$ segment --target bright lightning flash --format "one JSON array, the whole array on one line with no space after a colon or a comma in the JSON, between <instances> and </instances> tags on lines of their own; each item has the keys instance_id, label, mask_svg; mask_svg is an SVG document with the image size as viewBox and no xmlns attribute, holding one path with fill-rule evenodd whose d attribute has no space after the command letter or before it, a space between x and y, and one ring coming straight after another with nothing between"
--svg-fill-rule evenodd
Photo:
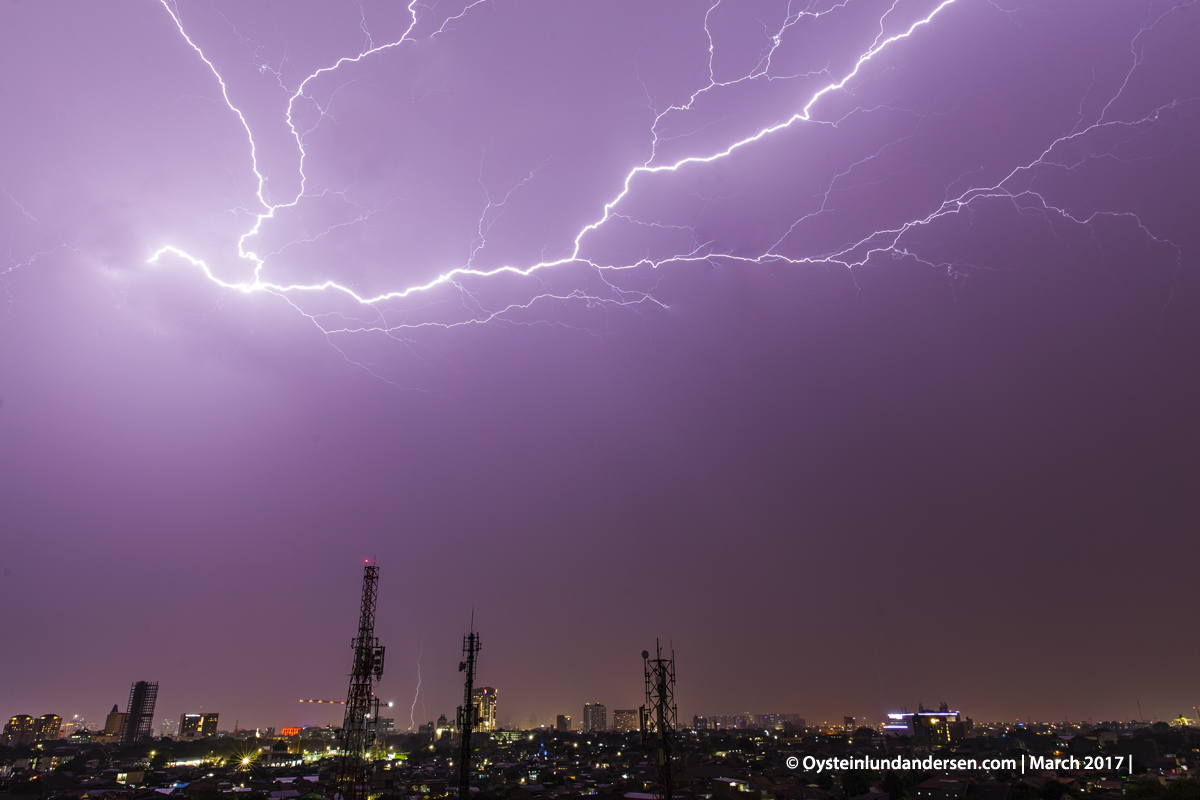
<instances>
[{"instance_id":1,"label":"bright lightning flash","mask_svg":"<svg viewBox=\"0 0 1200 800\"><path fill-rule=\"evenodd\" d=\"M246 293L269 293L283 298L317 326L327 339L337 334L383 333L390 336L408 329L482 324L507 318L511 313L550 299L627 307L662 303L650 293L619 288L603 275L618 270L700 262L816 264L854 269L881 255L912 259L953 273L955 266L922 260L906 243L912 233L950 215L960 214L983 202L997 199L1014 204L1021 213L1034 213L1086 227L1103 217L1131 217L1150 240L1175 246L1150 232L1131 211L1102 211L1076 216L1033 189L1033 172L1043 169L1071 170L1078 166L1075 144L1106 132L1142 132L1180 101L1173 101L1135 119L1117 119L1111 110L1127 89L1158 29L1171 12L1194 4L1198 0L1181 0L1148 15L1130 44L1131 59L1124 77L1097 115L1081 120L1075 129L1049 141L1031 162L1014 165L999 181L954 192L932 211L886 229L876 230L819 256L786 256L782 245L799 226L826 211L826 205L797 219L773 245L749 256L717 252L711 243L698 242L689 250L623 264L602 264L585 254L587 239L614 220L635 221L618 210L639 179L719 161L803 124L837 127L844 120L819 117L825 99L847 93L869 64L902 41L925 35L952 6L985 0L943 0L914 22L885 36L904 0L878 4L878 34L839 76L827 73L820 87L800 99L792 116L719 148L660 163L660 152L669 139L662 130L667 119L692 110L702 98L739 84L793 77L777 73L774 61L792 27L824 16L848 13L855 0L840 0L820 9L789 10L768 38L770 45L755 66L736 79L717 81L713 64L716 48L708 22L722 0L714 1L703 18L709 45L708 81L684 102L654 113L648 129L648 157L625 173L620 191L597 210L598 217L575 232L569 253L559 258L487 268L474 267L474 258L486 244L487 230L514 192L495 202L489 197L480 215L478 235L465 264L450 265L431 280L367 296L333 279L312 283L279 283L263 277L267 259L246 245L277 212L294 207L307 193L305 136L294 119L297 103L318 105L309 93L310 85L340 68L413 43L424 7L414 0L407 6L412 17L405 32L393 41L376 45L368 34L366 49L305 76L288 98L286 122L299 153L299 191L287 202L272 203L260 165L254 132L242 111L233 102L220 71L187 32L177 0L160 0L183 40L207 66L221 89L221 96L244 130L262 208L237 243L238 257L253 266L250 280L224 280L203 260L167 243L148 258L153 264L172 256L199 269L209 281L225 290ZM467 297L471 294L461 282L467 278L486 280L505 273L524 277L570 264L593 268L609 291L603 296L579 290L564 294L542 291L523 301L487 311L476 303L462 319L448 322L388 322L380 311L384 304L426 293L438 287L452 287ZM304 297L336 294L372 312L371 321L331 324L327 316L301 310ZM451 24L487 0L474 1L428 36L453 35ZM834 174L824 191L824 202L849 171L871 156ZM1001 17L1017 13L990 2ZM514 190L538 178L535 169ZM1107 153L1092 153L1088 158L1106 158Z\"/></svg>"}]
</instances>

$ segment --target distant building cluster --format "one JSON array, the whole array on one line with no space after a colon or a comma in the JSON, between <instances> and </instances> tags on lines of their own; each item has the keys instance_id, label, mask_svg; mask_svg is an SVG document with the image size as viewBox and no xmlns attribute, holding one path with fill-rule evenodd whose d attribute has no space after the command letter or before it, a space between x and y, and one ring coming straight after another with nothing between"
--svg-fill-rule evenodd
<instances>
[{"instance_id":1,"label":"distant building cluster","mask_svg":"<svg viewBox=\"0 0 1200 800\"><path fill-rule=\"evenodd\" d=\"M748 714L693 716L693 727L697 730L785 730L788 725L802 730L805 726L805 719L798 714L790 713L762 714Z\"/></svg>"}]
</instances>

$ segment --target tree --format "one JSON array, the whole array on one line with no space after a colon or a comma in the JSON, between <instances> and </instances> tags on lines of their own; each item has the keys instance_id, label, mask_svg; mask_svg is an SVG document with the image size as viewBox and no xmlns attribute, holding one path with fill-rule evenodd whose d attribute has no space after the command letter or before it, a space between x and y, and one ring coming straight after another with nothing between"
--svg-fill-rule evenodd
<instances>
[{"instance_id":1,"label":"tree","mask_svg":"<svg viewBox=\"0 0 1200 800\"><path fill-rule=\"evenodd\" d=\"M884 775L881 786L882 791L887 792L891 800L898 800L898 798L907 796L908 792L901 774L892 770L888 770Z\"/></svg>"},{"instance_id":2,"label":"tree","mask_svg":"<svg viewBox=\"0 0 1200 800\"><path fill-rule=\"evenodd\" d=\"M1026 781L1018 781L1012 789L1010 796L1010 800L1030 800L1039 796L1039 792L1038 787Z\"/></svg>"},{"instance_id":3,"label":"tree","mask_svg":"<svg viewBox=\"0 0 1200 800\"><path fill-rule=\"evenodd\" d=\"M1130 782L1125 786L1124 795L1128 800L1200 800L1200 781L1193 779L1182 779L1170 781L1165 786L1154 779L1141 779Z\"/></svg>"},{"instance_id":4,"label":"tree","mask_svg":"<svg viewBox=\"0 0 1200 800\"><path fill-rule=\"evenodd\" d=\"M842 774L842 785L844 797L851 798L870 792L872 780L876 777L872 771L864 769L849 769Z\"/></svg>"},{"instance_id":5,"label":"tree","mask_svg":"<svg viewBox=\"0 0 1200 800\"><path fill-rule=\"evenodd\" d=\"M1039 796L1042 800L1060 800L1067 790L1066 785L1056 780L1051 779L1046 781L1040 789Z\"/></svg>"}]
</instances>

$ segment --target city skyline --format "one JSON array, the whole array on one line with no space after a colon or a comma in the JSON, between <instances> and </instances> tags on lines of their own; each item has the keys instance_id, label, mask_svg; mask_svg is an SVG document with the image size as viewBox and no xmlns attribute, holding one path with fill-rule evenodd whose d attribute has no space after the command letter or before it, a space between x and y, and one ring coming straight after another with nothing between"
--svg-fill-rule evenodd
<instances>
[{"instance_id":1,"label":"city skyline","mask_svg":"<svg viewBox=\"0 0 1200 800\"><path fill-rule=\"evenodd\" d=\"M497 700L499 692L490 685L473 690L480 731L550 729L566 724L568 730L585 733L591 731L620 731L630 726L618 721L618 714L634 715L633 731L637 729L636 710L611 710L612 718L604 703L582 703L582 714L554 714L548 718L526 713L523 725L516 721L523 711L505 709ZM808 718L803 713L775 711L728 713L695 713L680 717L692 721L687 727L706 729L782 729L787 724L849 731L862 725L883 730L900 718L912 716L906 703L878 715ZM150 709L150 714L160 713L159 726L153 726L154 734L186 739L245 731L314 727L340 727L342 706L336 701L320 701L329 706L325 722L294 724L295 720L251 721L243 726L239 716L232 727L218 727L219 711L184 712L162 719L162 708ZM981 718L978 722L989 724L1015 724L1098 723L1109 720L1121 723L1175 722L1182 719L1200 718L1200 707L1190 706L1164 716L1142 712L1140 699L1134 698L1139 715L1124 717L1117 715L1068 719L1039 719L1035 717ZM40 715L26 713L0 714L3 718L25 716L34 725L51 718L63 727L108 734L120 740L126 729L127 714L114 705L104 724L87 724L87 714L66 715L50 712ZM395 730L413 732L435 720L414 715L408 726L396 725ZM595 719L602 720L602 727L592 727L588 710L598 708ZM385 702L381 716L398 713ZM174 727L171 733L159 732L168 725ZM918 702L913 708L925 711L923 703ZM183 736L189 730L195 730L195 736ZM437 716L446 717L446 710L440 710ZM388 719L394 723L398 718L393 716Z\"/></svg>"},{"instance_id":2,"label":"city skyline","mask_svg":"<svg viewBox=\"0 0 1200 800\"><path fill-rule=\"evenodd\" d=\"M602 0L446 0L434 4L163 0L110 4L0 3L0 525L0 713L103 719L139 679L161 685L153 721L216 710L224 727L340 725L345 697L364 558L380 566L376 633L388 659L375 691L403 729L462 705L462 636L481 632L476 685L496 688L498 724L582 716L584 702L626 711L644 704L643 650L676 653L678 714L797 713L814 724L950 703L976 719L1171 719L1200 704L1199 644L1188 615L1200 552L1200 18L1198 0L814 0Z\"/></svg>"}]
</instances>

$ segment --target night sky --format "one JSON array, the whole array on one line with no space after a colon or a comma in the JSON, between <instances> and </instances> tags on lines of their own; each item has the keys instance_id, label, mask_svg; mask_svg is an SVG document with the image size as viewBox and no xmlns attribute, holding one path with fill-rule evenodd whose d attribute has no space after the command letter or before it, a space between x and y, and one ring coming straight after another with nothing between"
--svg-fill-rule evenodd
<instances>
[{"instance_id":1,"label":"night sky","mask_svg":"<svg viewBox=\"0 0 1200 800\"><path fill-rule=\"evenodd\" d=\"M696 713L793 712L813 722L947 702L977 720L1136 719L1170 719L1200 704L1196 599L1200 540L1200 3L1156 0L828 0L359 2L195 0L96 3L0 1L0 716L80 713L96 724L138 678L161 682L156 719L217 710L222 728L340 723L340 707L300 705L297 699L344 697L365 557L381 567L377 632L388 652L380 690L400 728L453 713L462 696L457 661L472 612L483 641L477 682L498 689L500 721L521 727L601 701L611 710L641 703L643 648L674 643L681 721Z\"/></svg>"}]
</instances>

